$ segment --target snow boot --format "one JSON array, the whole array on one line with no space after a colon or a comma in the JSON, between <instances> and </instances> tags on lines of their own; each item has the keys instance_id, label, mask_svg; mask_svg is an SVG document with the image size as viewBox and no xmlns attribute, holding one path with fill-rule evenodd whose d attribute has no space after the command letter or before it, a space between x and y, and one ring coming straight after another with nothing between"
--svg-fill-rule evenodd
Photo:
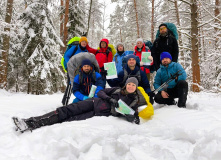
<instances>
[{"instance_id":1,"label":"snow boot","mask_svg":"<svg viewBox=\"0 0 221 160\"><path fill-rule=\"evenodd\" d=\"M182 108L186 108L186 103L188 91L188 88L184 88L179 91L182 92L178 94L180 94L178 102L178 107Z\"/></svg>"},{"instance_id":2,"label":"snow boot","mask_svg":"<svg viewBox=\"0 0 221 160\"><path fill-rule=\"evenodd\" d=\"M27 130L31 130L31 131L38 128L43 127L41 126L51 125L59 122L59 120L58 113L55 111L51 112L50 112L44 115L36 117L31 117L27 119L21 119L14 117L13 118L15 124L17 128L17 130L21 131L22 133Z\"/></svg>"}]
</instances>

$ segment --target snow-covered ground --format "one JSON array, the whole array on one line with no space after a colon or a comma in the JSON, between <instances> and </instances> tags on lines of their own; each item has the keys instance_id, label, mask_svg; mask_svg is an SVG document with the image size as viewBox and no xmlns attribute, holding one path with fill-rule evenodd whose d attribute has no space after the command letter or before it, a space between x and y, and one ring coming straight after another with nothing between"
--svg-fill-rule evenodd
<instances>
[{"instance_id":1,"label":"snow-covered ground","mask_svg":"<svg viewBox=\"0 0 221 160\"><path fill-rule=\"evenodd\" d=\"M29 95L21 93L10 93L0 89L0 160L73 160L77 159L82 160L171 160L221 160L221 95L202 92L197 94L190 93L188 97L187 109L179 108L176 106L170 106L154 105L155 113L151 120L142 120L141 125L132 124L122 119L114 117L94 117L89 120L68 122L40 128L32 132L27 132L23 134L19 134L14 131L14 126L11 119L12 116L17 116L22 118L26 118L32 116L37 116L51 111L60 106L61 102L62 94L46 95Z\"/></svg>"}]
</instances>

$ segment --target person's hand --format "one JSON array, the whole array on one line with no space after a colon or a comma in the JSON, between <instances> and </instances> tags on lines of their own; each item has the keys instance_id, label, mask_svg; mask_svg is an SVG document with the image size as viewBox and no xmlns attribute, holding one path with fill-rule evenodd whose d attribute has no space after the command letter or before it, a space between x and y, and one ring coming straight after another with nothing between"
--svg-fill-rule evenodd
<instances>
[{"instance_id":1,"label":"person's hand","mask_svg":"<svg viewBox=\"0 0 221 160\"><path fill-rule=\"evenodd\" d=\"M169 98L169 94L167 92L163 91L161 91L161 94L163 98Z\"/></svg>"},{"instance_id":2,"label":"person's hand","mask_svg":"<svg viewBox=\"0 0 221 160\"><path fill-rule=\"evenodd\" d=\"M114 106L111 106L111 112L112 116L116 116L115 117L119 115L118 111L117 113Z\"/></svg>"},{"instance_id":3,"label":"person's hand","mask_svg":"<svg viewBox=\"0 0 221 160\"><path fill-rule=\"evenodd\" d=\"M104 70L103 73L104 76L107 76L107 70Z\"/></svg>"},{"instance_id":4,"label":"person's hand","mask_svg":"<svg viewBox=\"0 0 221 160\"><path fill-rule=\"evenodd\" d=\"M125 114L126 120L129 122L133 122L135 118L135 116L130 114Z\"/></svg>"},{"instance_id":5,"label":"person's hand","mask_svg":"<svg viewBox=\"0 0 221 160\"><path fill-rule=\"evenodd\" d=\"M89 98L88 96L84 96L83 99L84 100L85 100Z\"/></svg>"},{"instance_id":6,"label":"person's hand","mask_svg":"<svg viewBox=\"0 0 221 160\"><path fill-rule=\"evenodd\" d=\"M141 60L140 62L140 66L143 66L143 62Z\"/></svg>"},{"instance_id":7,"label":"person's hand","mask_svg":"<svg viewBox=\"0 0 221 160\"><path fill-rule=\"evenodd\" d=\"M116 108L120 107L119 106L118 101L112 98L108 101L112 104L110 105Z\"/></svg>"},{"instance_id":8,"label":"person's hand","mask_svg":"<svg viewBox=\"0 0 221 160\"><path fill-rule=\"evenodd\" d=\"M152 91L148 93L149 98L150 97L154 97L155 95L156 94Z\"/></svg>"},{"instance_id":9,"label":"person's hand","mask_svg":"<svg viewBox=\"0 0 221 160\"><path fill-rule=\"evenodd\" d=\"M152 56L148 56L148 59L152 61L153 61L153 57Z\"/></svg>"}]
</instances>

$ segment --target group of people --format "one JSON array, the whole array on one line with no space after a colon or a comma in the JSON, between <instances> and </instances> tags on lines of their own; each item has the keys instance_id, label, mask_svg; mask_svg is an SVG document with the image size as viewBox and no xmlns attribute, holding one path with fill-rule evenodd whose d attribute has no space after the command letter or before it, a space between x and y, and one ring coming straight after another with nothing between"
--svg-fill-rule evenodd
<instances>
[{"instance_id":1,"label":"group of people","mask_svg":"<svg viewBox=\"0 0 221 160\"><path fill-rule=\"evenodd\" d=\"M84 59L81 63L79 74L74 77L73 86L73 93L75 97L74 102L68 105L58 108L54 111L39 117L33 117L23 120L28 129L35 129L47 125L51 125L55 123L60 123L65 121L80 120L86 119L95 116L102 116L117 115L115 108L119 107L118 102L119 99L123 100L127 105L134 109L135 113L134 115L125 115L127 120L139 124L138 107L145 103L141 103L143 97L141 97L137 88L138 86L142 87L149 98L151 104L155 102L160 104L175 105L176 101L173 99L178 97L178 107L186 107L186 103L188 91L188 85L186 81L186 73L182 66L178 63L178 44L176 38L171 33L166 24L161 24L159 27L159 36L154 42L152 47L148 48L141 37L136 40L136 45L132 54L128 51L125 50L123 43L119 42L116 46L117 53L113 56L112 52L108 47L109 42L108 39L102 39L99 45L99 49L93 49L88 45L88 41L86 37L81 37L77 46L73 46L65 53L64 58L65 66L66 66L71 57L82 52L89 52L94 54L99 66L100 72L96 72L93 64L90 59ZM156 95L151 90L149 81L150 79L151 67L155 68L156 74L153 85L156 90L158 88L171 77L170 76L179 71L180 75L157 93ZM104 68L104 63L113 62L115 62L117 71L118 77L113 79L106 79L107 72ZM151 61L150 65L143 65L141 60L142 52L151 52L152 56L146 57ZM92 85L97 86L94 97L89 99L89 95ZM111 88L105 88L106 83L107 81Z\"/></svg>"}]
</instances>

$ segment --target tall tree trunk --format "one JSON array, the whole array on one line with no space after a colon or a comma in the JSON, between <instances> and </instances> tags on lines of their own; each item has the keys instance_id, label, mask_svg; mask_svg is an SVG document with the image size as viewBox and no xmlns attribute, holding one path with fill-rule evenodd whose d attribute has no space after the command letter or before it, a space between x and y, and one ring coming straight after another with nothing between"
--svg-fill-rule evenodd
<instances>
[{"instance_id":1,"label":"tall tree trunk","mask_svg":"<svg viewBox=\"0 0 221 160\"><path fill-rule=\"evenodd\" d=\"M64 39L64 34L63 36L64 32L64 19L63 21L64 14L63 13L64 9L64 5L63 0L59 1L61 2L61 6L60 21L60 38L63 39ZM64 50L62 45L60 45L60 53L63 54L64 53L63 50Z\"/></svg>"},{"instance_id":2,"label":"tall tree trunk","mask_svg":"<svg viewBox=\"0 0 221 160\"><path fill-rule=\"evenodd\" d=\"M220 8L220 1L219 0L215 0L215 17L219 18L221 17L218 17L220 13L219 6ZM219 47L218 44L219 37L221 37L220 33L219 35L217 35L215 42L215 49L217 49ZM215 24L216 26L220 26L220 21L216 19L215 20ZM218 29L220 28L216 27L214 28L216 33L220 30Z\"/></svg>"},{"instance_id":3,"label":"tall tree trunk","mask_svg":"<svg viewBox=\"0 0 221 160\"><path fill-rule=\"evenodd\" d=\"M120 36L121 42L123 42L122 37L122 31L120 27Z\"/></svg>"},{"instance_id":4,"label":"tall tree trunk","mask_svg":"<svg viewBox=\"0 0 221 160\"><path fill-rule=\"evenodd\" d=\"M64 37L63 42L65 46L64 48L63 46L63 54L65 51L67 42L68 34L68 30L67 25L68 21L69 9L69 0L66 0L65 4L66 2L65 7L65 13L64 28Z\"/></svg>"},{"instance_id":5,"label":"tall tree trunk","mask_svg":"<svg viewBox=\"0 0 221 160\"><path fill-rule=\"evenodd\" d=\"M154 0L152 0L152 12L151 25L151 41L153 44L154 40Z\"/></svg>"},{"instance_id":6,"label":"tall tree trunk","mask_svg":"<svg viewBox=\"0 0 221 160\"><path fill-rule=\"evenodd\" d=\"M181 25L180 24L179 9L178 10L177 0L175 0L174 4L175 4L176 15L177 19L177 23L179 27L179 29ZM180 50L180 55L182 62L181 64L184 68L185 66L185 61L184 54L183 50ZM178 31L179 39L179 46L183 47L182 39L180 29Z\"/></svg>"},{"instance_id":7,"label":"tall tree trunk","mask_svg":"<svg viewBox=\"0 0 221 160\"><path fill-rule=\"evenodd\" d=\"M196 2L198 0L192 0L191 9L191 33L192 41L191 39L192 51L192 72L193 84L192 88L194 92L198 92L200 91L199 87L200 83L200 75L199 58L199 54L198 37L198 23L197 19L198 17L197 12L198 8Z\"/></svg>"},{"instance_id":8,"label":"tall tree trunk","mask_svg":"<svg viewBox=\"0 0 221 160\"><path fill-rule=\"evenodd\" d=\"M5 89L6 89L7 85L7 78L8 62L9 45L10 37L10 26L9 26L11 22L12 14L13 0L9 0L7 1L6 12L5 21L7 26L4 28L4 32L6 33L3 37L2 58L0 62L0 88Z\"/></svg>"},{"instance_id":9,"label":"tall tree trunk","mask_svg":"<svg viewBox=\"0 0 221 160\"><path fill-rule=\"evenodd\" d=\"M92 4L92 2L94 1L90 0L90 6L88 20L88 26L86 34L86 38L88 36L90 25L91 14Z\"/></svg>"},{"instance_id":10,"label":"tall tree trunk","mask_svg":"<svg viewBox=\"0 0 221 160\"><path fill-rule=\"evenodd\" d=\"M139 27L138 18L138 14L136 4L136 0L134 0L134 6L136 15L136 19L137 29L137 37L139 38L140 37L139 32Z\"/></svg>"}]
</instances>

